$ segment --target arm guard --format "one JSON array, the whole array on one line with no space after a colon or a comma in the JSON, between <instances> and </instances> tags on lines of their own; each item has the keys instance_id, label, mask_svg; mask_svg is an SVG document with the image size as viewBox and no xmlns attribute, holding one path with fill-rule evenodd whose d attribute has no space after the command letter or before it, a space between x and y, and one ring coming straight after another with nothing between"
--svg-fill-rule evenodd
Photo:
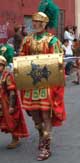
<instances>
[{"instance_id":1,"label":"arm guard","mask_svg":"<svg viewBox=\"0 0 80 163\"><path fill-rule=\"evenodd\" d=\"M13 109L16 105L16 96L15 91L11 90L9 96L9 103L10 107L13 107Z\"/></svg>"}]
</instances>

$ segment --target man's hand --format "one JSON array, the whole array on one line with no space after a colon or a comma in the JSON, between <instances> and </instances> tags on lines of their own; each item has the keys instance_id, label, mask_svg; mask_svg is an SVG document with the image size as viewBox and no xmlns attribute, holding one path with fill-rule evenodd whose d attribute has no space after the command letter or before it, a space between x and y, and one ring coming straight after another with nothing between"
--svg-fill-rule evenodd
<instances>
[{"instance_id":1,"label":"man's hand","mask_svg":"<svg viewBox=\"0 0 80 163\"><path fill-rule=\"evenodd\" d=\"M56 108L58 105L58 104L55 100L54 105Z\"/></svg>"}]
</instances>

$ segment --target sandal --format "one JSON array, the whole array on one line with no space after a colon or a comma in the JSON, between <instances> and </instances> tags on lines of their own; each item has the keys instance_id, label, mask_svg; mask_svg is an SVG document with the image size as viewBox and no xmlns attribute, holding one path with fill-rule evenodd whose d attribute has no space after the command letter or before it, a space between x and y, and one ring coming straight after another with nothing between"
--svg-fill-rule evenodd
<instances>
[{"instance_id":1,"label":"sandal","mask_svg":"<svg viewBox=\"0 0 80 163\"><path fill-rule=\"evenodd\" d=\"M15 141L17 142L12 143L7 146L8 149L12 149L16 148L19 143L19 141Z\"/></svg>"},{"instance_id":2,"label":"sandal","mask_svg":"<svg viewBox=\"0 0 80 163\"><path fill-rule=\"evenodd\" d=\"M37 158L38 161L42 161L47 159L51 156L51 152L48 150L43 148Z\"/></svg>"},{"instance_id":3,"label":"sandal","mask_svg":"<svg viewBox=\"0 0 80 163\"><path fill-rule=\"evenodd\" d=\"M12 149L16 148L19 144L19 139L17 138L13 138L11 143L7 146L8 149Z\"/></svg>"},{"instance_id":4,"label":"sandal","mask_svg":"<svg viewBox=\"0 0 80 163\"><path fill-rule=\"evenodd\" d=\"M40 150L42 150L44 146L44 143L42 138L40 138L38 148Z\"/></svg>"}]
</instances>

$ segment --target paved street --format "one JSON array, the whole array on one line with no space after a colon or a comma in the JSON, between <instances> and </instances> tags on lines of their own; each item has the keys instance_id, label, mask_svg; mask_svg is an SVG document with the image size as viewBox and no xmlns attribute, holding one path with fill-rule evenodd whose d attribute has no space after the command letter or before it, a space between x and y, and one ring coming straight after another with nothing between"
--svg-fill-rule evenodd
<instances>
[{"instance_id":1,"label":"paved street","mask_svg":"<svg viewBox=\"0 0 80 163\"><path fill-rule=\"evenodd\" d=\"M65 100L67 115L67 119L62 127L58 128L54 128L53 130L52 137L53 135L52 151L53 153L51 158L43 162L50 163L80 163L80 86L76 85L73 85L71 82L71 77L68 77L67 79L65 91ZM30 118L25 116L26 119L27 117L27 122L29 127L31 136L27 139L21 140L21 143L19 147L13 150L8 150L7 151L6 146L10 141L10 135L7 135L7 136L3 133L0 134L0 163L38 163L38 161L36 161L37 152L38 136L37 132L34 128L33 124Z\"/></svg>"}]
</instances>

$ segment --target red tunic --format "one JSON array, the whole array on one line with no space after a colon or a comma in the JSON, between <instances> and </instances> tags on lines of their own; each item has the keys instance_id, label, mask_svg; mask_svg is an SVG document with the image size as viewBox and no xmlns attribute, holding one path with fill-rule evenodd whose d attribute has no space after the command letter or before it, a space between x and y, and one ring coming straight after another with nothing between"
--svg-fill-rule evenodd
<instances>
[{"instance_id":1,"label":"red tunic","mask_svg":"<svg viewBox=\"0 0 80 163\"><path fill-rule=\"evenodd\" d=\"M1 131L3 131L7 133L10 133L15 136L20 137L25 137L29 136L28 130L25 122L23 114L21 109L20 102L17 92L16 87L13 76L12 74L6 71L5 70L2 74L0 81L0 106L3 106L0 109L0 127ZM14 113L12 114L9 113L9 92L12 90L14 90L16 94L16 104Z\"/></svg>"},{"instance_id":2,"label":"red tunic","mask_svg":"<svg viewBox=\"0 0 80 163\"><path fill-rule=\"evenodd\" d=\"M23 105L25 110L31 110L29 111L36 110L42 110L48 111L46 110L51 110L51 114L52 122L53 126L57 126L62 124L62 123L65 119L66 118L66 114L64 106L64 87L54 87L52 88L44 89L32 90L26 92L23 98ZM54 55L54 53L58 53L62 52L61 45L60 41L56 38L54 40L54 38L51 34L47 33L45 33L41 39L38 39L33 35L26 37L23 43L21 48L21 52L20 55L25 55L40 54L40 53L45 55L49 53L53 53L51 54ZM44 94L45 92L45 96L44 98ZM38 98L33 98L36 97Z\"/></svg>"}]
</instances>

